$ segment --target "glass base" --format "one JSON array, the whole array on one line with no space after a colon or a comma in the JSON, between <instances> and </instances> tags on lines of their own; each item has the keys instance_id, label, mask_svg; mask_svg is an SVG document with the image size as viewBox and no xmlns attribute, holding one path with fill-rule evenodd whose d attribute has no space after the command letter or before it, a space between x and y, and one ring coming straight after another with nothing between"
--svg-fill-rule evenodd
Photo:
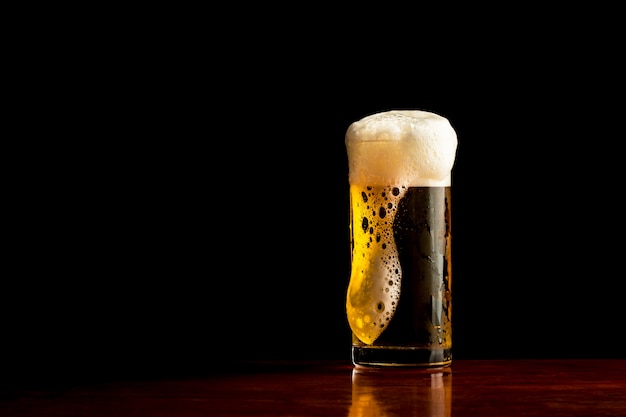
<instances>
[{"instance_id":1,"label":"glass base","mask_svg":"<svg viewBox=\"0 0 626 417\"><path fill-rule=\"evenodd\" d=\"M403 347L377 346L352 346L352 362L357 367L401 367L424 368L443 368L451 365L452 358L450 349L442 349Z\"/></svg>"}]
</instances>

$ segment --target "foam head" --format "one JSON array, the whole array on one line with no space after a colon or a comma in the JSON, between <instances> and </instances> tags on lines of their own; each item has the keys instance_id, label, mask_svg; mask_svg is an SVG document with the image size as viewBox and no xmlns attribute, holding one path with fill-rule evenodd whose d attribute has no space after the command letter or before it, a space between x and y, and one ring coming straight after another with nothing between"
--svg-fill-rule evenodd
<instances>
[{"instance_id":1,"label":"foam head","mask_svg":"<svg viewBox=\"0 0 626 417\"><path fill-rule=\"evenodd\" d=\"M451 181L451 171L456 156L457 136L448 119L432 112L417 110L392 110L367 116L351 124L346 133L345 142L348 155L350 184L368 186L397 184L409 186L449 186Z\"/></svg>"}]
</instances>

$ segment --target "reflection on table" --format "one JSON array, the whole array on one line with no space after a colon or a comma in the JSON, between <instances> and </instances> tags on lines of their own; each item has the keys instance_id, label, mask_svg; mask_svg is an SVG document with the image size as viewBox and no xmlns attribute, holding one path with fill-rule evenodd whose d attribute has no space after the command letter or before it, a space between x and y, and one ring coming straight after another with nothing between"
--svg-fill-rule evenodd
<instances>
[{"instance_id":1,"label":"reflection on table","mask_svg":"<svg viewBox=\"0 0 626 417\"><path fill-rule=\"evenodd\" d=\"M352 399L349 411L348 417L409 416L440 417L450 417L452 405L452 370L448 368L443 370L431 371L405 371L396 369L372 370L353 369L352 374Z\"/></svg>"}]
</instances>

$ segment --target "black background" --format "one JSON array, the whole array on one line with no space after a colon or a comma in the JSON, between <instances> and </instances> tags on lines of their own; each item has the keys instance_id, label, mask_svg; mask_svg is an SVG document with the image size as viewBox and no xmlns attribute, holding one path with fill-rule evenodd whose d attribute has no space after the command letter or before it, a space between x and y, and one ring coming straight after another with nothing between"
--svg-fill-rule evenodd
<instances>
[{"instance_id":1,"label":"black background","mask_svg":"<svg viewBox=\"0 0 626 417\"><path fill-rule=\"evenodd\" d=\"M240 21L235 35L216 30L217 14L194 16L191 10L158 22L139 12L113 30L105 23L80 42L73 32L57 41L37 41L48 65L43 78L31 78L38 117L25 119L14 179L16 195L4 203L14 208L8 222L17 232L9 237L2 293L2 374L4 383L205 374L224 370L239 360L332 359L349 360L350 334L343 308L349 275L347 162L343 139L349 124L371 113L393 109L422 109L448 116L460 140L453 175L453 316L454 358L626 357L621 310L623 207L620 191L624 92L618 50L612 45L618 30L609 23L593 34L558 14L546 18L529 12L527 19L461 25L441 17L427 28L412 14L396 13L360 21L352 15L294 13L289 19ZM402 21L376 30L393 17Z\"/></svg>"}]
</instances>

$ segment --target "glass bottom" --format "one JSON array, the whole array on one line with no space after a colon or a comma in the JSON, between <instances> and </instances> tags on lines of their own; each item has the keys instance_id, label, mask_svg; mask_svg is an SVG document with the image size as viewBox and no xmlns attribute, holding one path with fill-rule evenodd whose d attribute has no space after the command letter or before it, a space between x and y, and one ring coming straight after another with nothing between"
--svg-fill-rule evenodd
<instances>
[{"instance_id":1,"label":"glass bottom","mask_svg":"<svg viewBox=\"0 0 626 417\"><path fill-rule=\"evenodd\" d=\"M370 346L352 346L352 363L357 367L401 367L424 368L432 369L435 368L443 368L451 365L452 358L450 349L417 348L413 347Z\"/></svg>"}]
</instances>

